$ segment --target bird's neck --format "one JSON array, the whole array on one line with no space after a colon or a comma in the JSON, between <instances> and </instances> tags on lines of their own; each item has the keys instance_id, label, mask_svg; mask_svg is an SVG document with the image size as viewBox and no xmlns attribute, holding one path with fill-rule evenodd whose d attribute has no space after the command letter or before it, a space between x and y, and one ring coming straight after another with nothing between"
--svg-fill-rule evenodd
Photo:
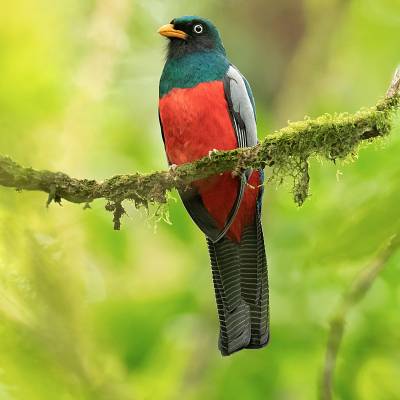
<instances>
[{"instance_id":1,"label":"bird's neck","mask_svg":"<svg viewBox=\"0 0 400 400\"><path fill-rule=\"evenodd\" d=\"M200 83L213 81L222 80L228 69L230 64L226 57L218 51L206 51L204 52L191 53L178 58L170 58L166 63L160 81L160 98L167 94L174 88L191 88L196 86Z\"/></svg>"}]
</instances>

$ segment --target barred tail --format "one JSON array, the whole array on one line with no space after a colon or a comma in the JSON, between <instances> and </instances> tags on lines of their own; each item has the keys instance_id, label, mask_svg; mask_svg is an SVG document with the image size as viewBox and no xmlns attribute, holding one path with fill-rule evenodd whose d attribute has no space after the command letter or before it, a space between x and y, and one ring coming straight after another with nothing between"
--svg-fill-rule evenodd
<instances>
[{"instance_id":1,"label":"barred tail","mask_svg":"<svg viewBox=\"0 0 400 400\"><path fill-rule=\"evenodd\" d=\"M268 284L266 259L262 229L259 215L257 215L253 224L244 229L241 242L237 243L226 237L215 243L207 239L211 261L214 286L220 325L219 347L222 355L229 355L244 348L257 348L264 347L268 342L269 334Z\"/></svg>"}]
</instances>

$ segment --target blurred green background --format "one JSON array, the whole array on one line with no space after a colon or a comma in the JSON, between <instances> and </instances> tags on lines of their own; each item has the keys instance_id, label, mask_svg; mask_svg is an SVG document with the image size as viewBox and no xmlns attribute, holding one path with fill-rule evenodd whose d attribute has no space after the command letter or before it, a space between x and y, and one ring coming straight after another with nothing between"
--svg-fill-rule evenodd
<instances>
[{"instance_id":1,"label":"blurred green background","mask_svg":"<svg viewBox=\"0 0 400 400\"><path fill-rule=\"evenodd\" d=\"M269 258L272 337L270 345L262 351L244 351L223 360L217 349L218 324L206 243L177 200L169 203L171 226L161 221L128 205L121 232L115 232L103 201L94 202L90 211L67 203L45 209L45 195L0 189L0 400L69 399L316 399L319 375L322 368L330 319L341 296L358 271L367 265L381 245L399 228L400 186L400 130L398 126L388 139L361 150L357 162L336 164L314 159L311 168L311 197L300 210L293 203L289 185L266 187L263 221ZM118 173L147 172L166 167L157 118L158 81L163 65L166 42L154 32L177 15L196 14L211 18L220 29L231 60L240 68L252 85L257 102L260 137L294 120L327 112L356 110L373 104L384 94L400 56L400 4L398 0L257 0L253 1L177 0L15 0L0 6L0 154L7 154L23 164L65 172L74 176L102 179ZM335 390L339 399L391 400L400 398L400 253L391 260L362 303L350 313L336 373Z\"/></svg>"}]
</instances>

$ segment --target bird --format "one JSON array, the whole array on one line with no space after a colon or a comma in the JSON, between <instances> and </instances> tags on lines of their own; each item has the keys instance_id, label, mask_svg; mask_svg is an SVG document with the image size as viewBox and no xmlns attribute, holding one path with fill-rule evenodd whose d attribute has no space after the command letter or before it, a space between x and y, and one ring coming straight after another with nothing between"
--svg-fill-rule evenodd
<instances>
[{"instance_id":1,"label":"bird","mask_svg":"<svg viewBox=\"0 0 400 400\"><path fill-rule=\"evenodd\" d=\"M158 110L162 137L168 163L172 168L205 157L215 150L228 150L254 146L258 143L255 102L249 83L236 67L229 61L218 29L209 19L196 16L182 16L159 28L158 33L168 39L166 58L159 85L159 105ZM261 219L261 213L264 177L262 169L247 169L240 177L228 172L192 182L188 189L178 191L184 206L192 219L205 235L209 251L219 322L219 333L218 346L222 356L228 356L243 349L257 349L267 346L270 337L269 316L269 297L267 264Z\"/></svg>"}]
</instances>

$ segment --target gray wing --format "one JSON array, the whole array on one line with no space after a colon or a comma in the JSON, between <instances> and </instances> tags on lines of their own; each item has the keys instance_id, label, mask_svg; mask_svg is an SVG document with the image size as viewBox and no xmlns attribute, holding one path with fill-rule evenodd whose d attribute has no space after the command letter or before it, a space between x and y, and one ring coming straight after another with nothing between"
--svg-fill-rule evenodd
<instances>
[{"instance_id":1,"label":"gray wing","mask_svg":"<svg viewBox=\"0 0 400 400\"><path fill-rule=\"evenodd\" d=\"M228 103L233 125L235 129L239 147L250 147L257 144L257 136L256 115L253 95L249 85L245 78L241 74L236 67L232 66L231 65L224 79L224 83L225 95Z\"/></svg>"}]
</instances>

